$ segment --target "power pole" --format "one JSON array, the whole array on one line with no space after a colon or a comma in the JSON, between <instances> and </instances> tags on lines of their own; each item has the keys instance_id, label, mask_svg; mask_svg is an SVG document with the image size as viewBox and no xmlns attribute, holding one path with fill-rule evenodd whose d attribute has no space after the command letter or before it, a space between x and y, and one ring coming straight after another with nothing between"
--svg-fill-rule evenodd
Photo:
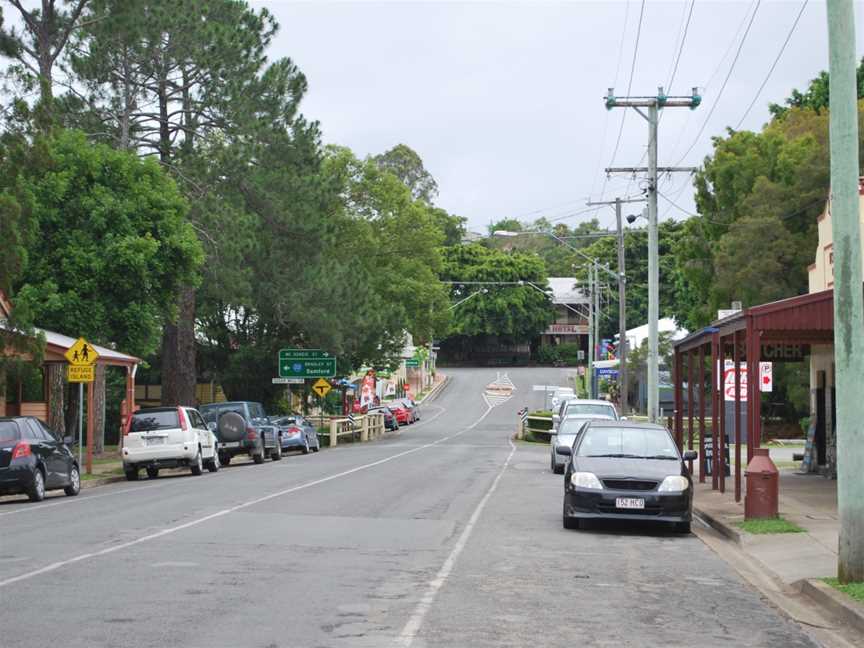
<instances>
[{"instance_id":1,"label":"power pole","mask_svg":"<svg viewBox=\"0 0 864 648\"><path fill-rule=\"evenodd\" d=\"M624 199L616 198L612 201L588 201L587 206L604 205L614 205L616 214L617 232L619 312L619 343L618 347L619 373L620 410L623 416L629 413L629 378L627 368L627 360L628 346L626 322L626 280L624 234L622 218L622 205L628 203L645 202L645 198Z\"/></svg>"},{"instance_id":2,"label":"power pole","mask_svg":"<svg viewBox=\"0 0 864 648\"><path fill-rule=\"evenodd\" d=\"M831 206L834 264L834 346L836 402L837 494L840 524L838 562L838 577L841 583L864 581L864 478L864 400L860 396L860 381L864 371L864 300L862 286L861 234L859 220L858 126L854 8L851 0L827 0L829 51Z\"/></svg>"},{"instance_id":3,"label":"power pole","mask_svg":"<svg viewBox=\"0 0 864 648\"><path fill-rule=\"evenodd\" d=\"M648 163L648 245L649 251L648 306L649 344L647 364L648 374L648 417L650 422L656 422L659 408L659 360L658 337L659 303L659 279L657 193L658 168L657 163L657 135L659 110L666 107L687 107L694 110L702 101L695 87L690 97L668 97L660 86L657 96L647 97L628 97L618 98L614 96L614 89L610 88L605 101L607 109L618 107L631 107L649 123ZM647 108L647 114L640 109ZM610 168L606 172L614 172Z\"/></svg>"},{"instance_id":4,"label":"power pole","mask_svg":"<svg viewBox=\"0 0 864 648\"><path fill-rule=\"evenodd\" d=\"M597 258L594 261L594 277L595 289L593 297L595 318L594 316L594 345L592 349L592 353L595 361L599 359L598 349L600 344L600 296L601 288L599 276L599 264ZM599 396L599 389L595 389L595 398ZM595 381L595 385L599 386L599 381ZM592 374L592 381L595 379Z\"/></svg>"}]
</instances>

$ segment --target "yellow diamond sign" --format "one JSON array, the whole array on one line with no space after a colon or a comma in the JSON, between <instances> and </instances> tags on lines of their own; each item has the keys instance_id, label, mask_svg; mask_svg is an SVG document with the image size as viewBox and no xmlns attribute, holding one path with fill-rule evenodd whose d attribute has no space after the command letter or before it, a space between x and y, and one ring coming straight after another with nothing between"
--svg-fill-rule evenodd
<instances>
[{"instance_id":1,"label":"yellow diamond sign","mask_svg":"<svg viewBox=\"0 0 864 648\"><path fill-rule=\"evenodd\" d=\"M64 354L70 364L74 366L89 366L94 364L99 356L91 344L82 337L77 340Z\"/></svg>"},{"instance_id":2,"label":"yellow diamond sign","mask_svg":"<svg viewBox=\"0 0 864 648\"><path fill-rule=\"evenodd\" d=\"M323 378L319 378L312 387L313 391L319 395L322 398L326 396L332 388L329 382Z\"/></svg>"}]
</instances>

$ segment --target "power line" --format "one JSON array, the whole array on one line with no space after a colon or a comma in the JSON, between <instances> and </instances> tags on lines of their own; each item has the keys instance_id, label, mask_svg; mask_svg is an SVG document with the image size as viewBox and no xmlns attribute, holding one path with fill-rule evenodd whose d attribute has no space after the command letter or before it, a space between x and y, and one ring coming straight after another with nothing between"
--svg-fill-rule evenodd
<instances>
[{"instance_id":1,"label":"power line","mask_svg":"<svg viewBox=\"0 0 864 648\"><path fill-rule=\"evenodd\" d=\"M675 60L673 69L666 87L666 92L671 94L672 90L672 85L677 72L681 56L685 43L695 4L695 0L691 0L690 6L684 26L680 44Z\"/></svg>"},{"instance_id":2,"label":"power line","mask_svg":"<svg viewBox=\"0 0 864 648\"><path fill-rule=\"evenodd\" d=\"M733 72L754 21L757 13L761 4L761 0L757 0L755 7L743 36L739 43L738 48L725 78L716 99L713 103L712 107L692 143L681 157L675 164L676 166L680 164L692 150L698 142L716 108L719 103L728 82Z\"/></svg>"},{"instance_id":3,"label":"power line","mask_svg":"<svg viewBox=\"0 0 864 648\"><path fill-rule=\"evenodd\" d=\"M631 65L630 75L628 83L627 94L629 96L631 92L638 52L644 15L645 4L645 0L642 0L640 11L639 20ZM611 161L608 166L614 166L614 161L620 146L622 135L627 113L629 111L623 111L615 146L613 150ZM604 181L604 186L601 192L601 201L605 194L606 181Z\"/></svg>"},{"instance_id":4,"label":"power line","mask_svg":"<svg viewBox=\"0 0 864 648\"><path fill-rule=\"evenodd\" d=\"M734 130L739 130L744 121L755 104L762 91L773 73L789 42L806 7L809 0L804 0L798 13L783 43L766 76L745 112L736 126Z\"/></svg>"}]
</instances>

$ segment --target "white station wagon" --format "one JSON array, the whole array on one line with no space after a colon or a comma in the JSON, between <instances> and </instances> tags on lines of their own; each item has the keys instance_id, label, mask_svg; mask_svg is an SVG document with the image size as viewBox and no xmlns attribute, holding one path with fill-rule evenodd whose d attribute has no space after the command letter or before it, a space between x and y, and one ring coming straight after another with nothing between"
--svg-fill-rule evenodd
<instances>
[{"instance_id":1,"label":"white station wagon","mask_svg":"<svg viewBox=\"0 0 864 648\"><path fill-rule=\"evenodd\" d=\"M161 468L189 467L193 475L201 475L205 467L212 472L218 471L220 466L216 438L196 409L182 406L143 409L135 412L129 424L128 433L124 436L122 455L126 478L131 481L137 480L141 468L145 469L149 478L156 478Z\"/></svg>"}]
</instances>

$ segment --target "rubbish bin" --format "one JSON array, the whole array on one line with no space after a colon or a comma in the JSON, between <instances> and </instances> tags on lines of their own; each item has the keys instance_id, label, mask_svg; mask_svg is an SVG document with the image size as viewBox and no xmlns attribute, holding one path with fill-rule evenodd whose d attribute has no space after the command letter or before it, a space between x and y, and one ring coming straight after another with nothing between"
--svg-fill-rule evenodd
<instances>
[{"instance_id":1,"label":"rubbish bin","mask_svg":"<svg viewBox=\"0 0 864 648\"><path fill-rule=\"evenodd\" d=\"M746 480L745 513L745 519L774 518L778 517L779 482L779 472L771 459L767 448L755 448L753 452L753 457L745 470Z\"/></svg>"}]
</instances>

